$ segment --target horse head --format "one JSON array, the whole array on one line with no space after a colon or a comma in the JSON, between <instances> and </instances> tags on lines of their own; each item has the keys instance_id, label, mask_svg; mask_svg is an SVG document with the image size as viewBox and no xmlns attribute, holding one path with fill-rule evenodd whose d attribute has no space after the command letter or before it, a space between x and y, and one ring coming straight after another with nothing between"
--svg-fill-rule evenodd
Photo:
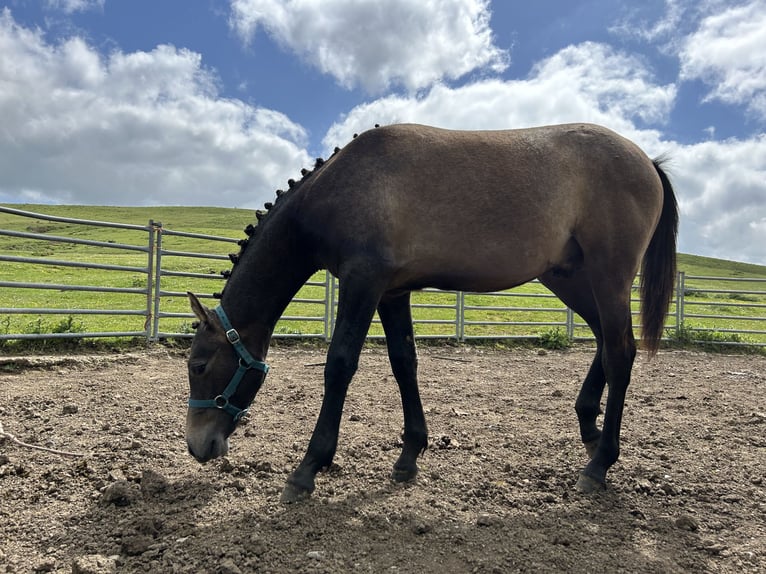
<instances>
[{"instance_id":1,"label":"horse head","mask_svg":"<svg viewBox=\"0 0 766 574\"><path fill-rule=\"evenodd\" d=\"M241 419L247 412L268 371L268 366L250 354L239 331L233 328L222 306L210 309L203 305L193 294L188 293L192 309L199 320L188 359L188 371L190 390L186 426L186 436L189 452L201 463L228 454L228 439Z\"/></svg>"}]
</instances>

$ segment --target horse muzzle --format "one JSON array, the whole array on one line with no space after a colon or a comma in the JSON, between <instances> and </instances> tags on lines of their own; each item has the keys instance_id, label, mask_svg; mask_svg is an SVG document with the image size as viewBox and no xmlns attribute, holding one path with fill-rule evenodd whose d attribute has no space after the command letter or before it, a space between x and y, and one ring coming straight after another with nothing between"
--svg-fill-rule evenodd
<instances>
[{"instance_id":1,"label":"horse muzzle","mask_svg":"<svg viewBox=\"0 0 766 574\"><path fill-rule=\"evenodd\" d=\"M229 447L227 438L219 437L215 437L209 440L197 441L193 441L187 438L187 445L189 453L199 462L204 464L209 461L227 455Z\"/></svg>"},{"instance_id":2,"label":"horse muzzle","mask_svg":"<svg viewBox=\"0 0 766 574\"><path fill-rule=\"evenodd\" d=\"M224 420L214 412L207 412L203 414L195 413L191 408L187 416L186 435L186 440L189 453L200 463L205 463L209 461L227 455L229 448L228 438L233 429L230 422ZM225 419L231 417L224 415Z\"/></svg>"}]
</instances>

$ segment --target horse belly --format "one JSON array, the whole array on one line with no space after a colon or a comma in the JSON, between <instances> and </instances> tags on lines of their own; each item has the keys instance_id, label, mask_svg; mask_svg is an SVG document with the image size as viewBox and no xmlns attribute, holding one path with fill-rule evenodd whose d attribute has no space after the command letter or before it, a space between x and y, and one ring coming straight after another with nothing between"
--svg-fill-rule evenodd
<instances>
[{"instance_id":1,"label":"horse belly","mask_svg":"<svg viewBox=\"0 0 766 574\"><path fill-rule=\"evenodd\" d=\"M556 267L566 268L576 265L579 249L570 243L570 237L555 240L539 237L537 241L523 240L512 240L492 244L479 240L460 242L446 242L437 249L418 249L416 245L409 244L408 254L394 280L396 287L425 288L432 287L447 290L455 290L485 292L502 290L523 284Z\"/></svg>"}]
</instances>

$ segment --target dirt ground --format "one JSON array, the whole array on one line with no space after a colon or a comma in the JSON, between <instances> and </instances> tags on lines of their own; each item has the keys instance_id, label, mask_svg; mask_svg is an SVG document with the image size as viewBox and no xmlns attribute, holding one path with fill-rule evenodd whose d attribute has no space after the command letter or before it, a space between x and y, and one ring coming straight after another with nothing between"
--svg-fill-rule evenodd
<instances>
[{"instance_id":1,"label":"dirt ground","mask_svg":"<svg viewBox=\"0 0 766 574\"><path fill-rule=\"evenodd\" d=\"M466 346L425 346L420 349L421 388L431 436L416 483L396 486L387 479L399 451L402 416L396 387L382 347L365 350L345 408L336 465L318 476L316 492L309 501L285 507L278 502L284 480L302 456L321 402L323 350L282 344L268 355L272 370L248 420L232 437L229 457L201 466L187 454L184 438L186 371L183 352L163 349L111 355L0 359L0 421L6 434L39 446L88 454L82 459L23 448L8 438L0 438L0 572L68 572L94 574L109 572L333 572L459 573L464 572L766 572L766 358L663 350L651 363L639 354L626 406L621 459L610 472L608 490L594 495L578 495L573 486L586 458L579 441L573 402L593 354L590 348L545 352L529 349L496 350Z\"/></svg>"}]
</instances>

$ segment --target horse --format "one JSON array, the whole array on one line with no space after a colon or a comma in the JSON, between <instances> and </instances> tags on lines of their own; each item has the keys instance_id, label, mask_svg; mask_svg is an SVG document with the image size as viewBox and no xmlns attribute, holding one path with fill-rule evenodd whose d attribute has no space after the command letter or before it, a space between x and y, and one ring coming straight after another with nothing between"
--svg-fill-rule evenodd
<instances>
[{"instance_id":1,"label":"horse","mask_svg":"<svg viewBox=\"0 0 766 574\"><path fill-rule=\"evenodd\" d=\"M410 124L370 128L308 171L257 213L257 226L249 225L217 307L211 310L189 292L190 305L198 321L187 361L190 392L186 421L188 452L201 463L228 454L228 439L263 384L268 368L265 362L273 329L292 297L316 270L325 269L340 280L337 319L325 362L323 403L304 457L286 481L281 500L287 504L309 497L315 488L315 474L330 465L336 451L344 401L375 311L382 322L390 364L401 395L404 422L403 447L390 477L397 482L413 481L418 473L417 458L428 446L428 433L417 381L417 358L410 306L410 292L428 287L458 291L486 292L508 289L537 278L587 323L595 338L596 352L575 403L579 432L590 461L579 473L575 489L587 493L606 488L606 472L618 460L624 402L637 349L630 308L632 283L640 268L642 348L656 354L675 285L678 208L672 184L662 167L663 159L650 159L635 144L607 128L583 123L508 130L460 131ZM596 423L605 386L608 390L601 430Z\"/></svg>"}]
</instances>

